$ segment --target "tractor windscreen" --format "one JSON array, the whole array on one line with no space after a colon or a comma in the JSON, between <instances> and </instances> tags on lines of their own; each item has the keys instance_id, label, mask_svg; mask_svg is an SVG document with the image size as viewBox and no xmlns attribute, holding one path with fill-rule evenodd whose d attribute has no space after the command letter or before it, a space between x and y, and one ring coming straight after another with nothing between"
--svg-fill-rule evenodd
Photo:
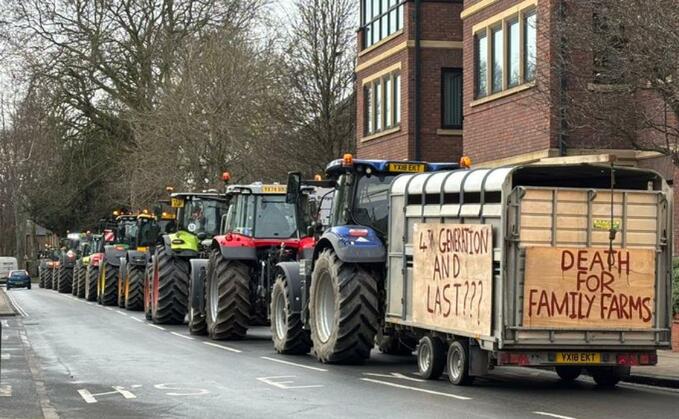
<instances>
[{"instance_id":1,"label":"tractor windscreen","mask_svg":"<svg viewBox=\"0 0 679 419\"><path fill-rule=\"evenodd\" d=\"M285 238L298 237L298 228L295 213L295 208L293 204L286 204L284 195L258 195L256 201L256 207L254 210L255 223L254 228L254 238ZM250 213L247 217L250 218Z\"/></svg>"},{"instance_id":2,"label":"tractor windscreen","mask_svg":"<svg viewBox=\"0 0 679 419\"><path fill-rule=\"evenodd\" d=\"M181 226L191 233L196 234L203 232L209 237L219 234L219 231L222 215L226 213L227 207L226 203L222 201L203 199L199 197L193 197L187 200L180 213L181 222Z\"/></svg>"},{"instance_id":3,"label":"tractor windscreen","mask_svg":"<svg viewBox=\"0 0 679 419\"><path fill-rule=\"evenodd\" d=\"M121 244L126 244L134 248L135 244L137 231L137 225L136 220L132 219L128 220L124 220L119 222L117 230L116 239L116 243Z\"/></svg>"},{"instance_id":4,"label":"tractor windscreen","mask_svg":"<svg viewBox=\"0 0 679 419\"><path fill-rule=\"evenodd\" d=\"M156 242L160 231L159 227L157 223L154 219L140 217L138 220L137 227L138 227L136 239L137 243L135 244L139 247L146 247L154 245Z\"/></svg>"},{"instance_id":5,"label":"tractor windscreen","mask_svg":"<svg viewBox=\"0 0 679 419\"><path fill-rule=\"evenodd\" d=\"M374 228L379 234L386 235L388 228L388 194L391 183L395 176L391 174L389 175L366 175L359 177L355 191L355 196L353 201L352 216L355 222L362 225Z\"/></svg>"}]
</instances>

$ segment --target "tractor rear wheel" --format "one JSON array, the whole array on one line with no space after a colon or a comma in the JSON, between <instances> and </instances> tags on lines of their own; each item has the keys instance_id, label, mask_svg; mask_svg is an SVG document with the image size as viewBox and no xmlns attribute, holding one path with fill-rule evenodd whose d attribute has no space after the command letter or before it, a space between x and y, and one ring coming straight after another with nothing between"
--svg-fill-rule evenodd
<instances>
[{"instance_id":1,"label":"tractor rear wheel","mask_svg":"<svg viewBox=\"0 0 679 419\"><path fill-rule=\"evenodd\" d=\"M97 285L99 278L99 266L88 265L86 272L85 281L85 294L84 298L88 301L97 301Z\"/></svg>"},{"instance_id":2,"label":"tractor rear wheel","mask_svg":"<svg viewBox=\"0 0 679 419\"><path fill-rule=\"evenodd\" d=\"M51 274L51 279L50 286L49 288L53 290L57 290L58 286L59 270L59 268L53 268Z\"/></svg>"},{"instance_id":3,"label":"tractor rear wheel","mask_svg":"<svg viewBox=\"0 0 679 419\"><path fill-rule=\"evenodd\" d=\"M191 279L189 288L188 321L188 326L190 334L195 335L207 335L207 330L205 292L207 284L207 278L210 274L201 268L198 272L194 272L192 266ZM202 306L199 304L197 308L195 302L197 300L202 302ZM209 269L209 263L207 269Z\"/></svg>"},{"instance_id":4,"label":"tractor rear wheel","mask_svg":"<svg viewBox=\"0 0 679 419\"><path fill-rule=\"evenodd\" d=\"M73 269L72 285L71 289L71 293L73 296L77 295L78 285L79 274L81 267L80 261L76 261L75 265Z\"/></svg>"},{"instance_id":5,"label":"tractor rear wheel","mask_svg":"<svg viewBox=\"0 0 679 419\"><path fill-rule=\"evenodd\" d=\"M326 249L318 256L312 276L309 308L311 335L315 357L323 363L354 363L361 362L369 358L378 326L378 293L376 280L366 271L357 265L342 262L332 249Z\"/></svg>"},{"instance_id":6,"label":"tractor rear wheel","mask_svg":"<svg viewBox=\"0 0 679 419\"><path fill-rule=\"evenodd\" d=\"M121 264L118 269L117 284L117 306L121 308L125 308L125 291L127 287L127 265L125 262L121 262Z\"/></svg>"},{"instance_id":7,"label":"tractor rear wheel","mask_svg":"<svg viewBox=\"0 0 679 419\"><path fill-rule=\"evenodd\" d=\"M188 295L189 273L190 266L187 260L169 255L164 247L159 247L156 257L156 261L154 269L152 319L154 323L161 324L183 324L186 315L188 303Z\"/></svg>"},{"instance_id":8,"label":"tractor rear wheel","mask_svg":"<svg viewBox=\"0 0 679 419\"><path fill-rule=\"evenodd\" d=\"M77 283L78 285L76 295L79 298L83 298L85 297L86 287L86 277L87 267L81 265L81 266L78 273L78 279Z\"/></svg>"},{"instance_id":9,"label":"tractor rear wheel","mask_svg":"<svg viewBox=\"0 0 679 419\"><path fill-rule=\"evenodd\" d=\"M306 354L310 351L311 345L310 335L308 330L304 330L300 312L294 313L291 306L292 296L292 292L284 275L280 274L276 278L272 289L271 304L271 324L272 338L275 350L279 353L284 354Z\"/></svg>"},{"instance_id":10,"label":"tractor rear wheel","mask_svg":"<svg viewBox=\"0 0 679 419\"><path fill-rule=\"evenodd\" d=\"M44 288L45 286L45 276L44 269L43 267L39 267L38 271L39 281L39 286L40 288Z\"/></svg>"},{"instance_id":11,"label":"tractor rear wheel","mask_svg":"<svg viewBox=\"0 0 679 419\"><path fill-rule=\"evenodd\" d=\"M100 277L98 291L98 299L99 303L105 306L114 306L117 302L117 291L119 267L113 265L106 260L102 261L103 272Z\"/></svg>"},{"instance_id":12,"label":"tractor rear wheel","mask_svg":"<svg viewBox=\"0 0 679 419\"><path fill-rule=\"evenodd\" d=\"M146 320L152 320L152 290L153 274L154 270L153 257L151 261L146 266L144 277L144 291L143 300L145 316Z\"/></svg>"},{"instance_id":13,"label":"tractor rear wheel","mask_svg":"<svg viewBox=\"0 0 679 419\"><path fill-rule=\"evenodd\" d=\"M59 293L69 293L72 291L73 279L73 268L67 268L60 266L58 274L58 278L57 289Z\"/></svg>"},{"instance_id":14,"label":"tractor rear wheel","mask_svg":"<svg viewBox=\"0 0 679 419\"><path fill-rule=\"evenodd\" d=\"M229 261L221 256L220 250L216 249L211 253L210 263L213 267L208 267L207 310L207 327L209 336L213 339L243 339L247 332L250 319L251 306L250 302L249 275L249 267L239 262Z\"/></svg>"},{"instance_id":15,"label":"tractor rear wheel","mask_svg":"<svg viewBox=\"0 0 679 419\"><path fill-rule=\"evenodd\" d=\"M127 267L125 297L125 309L137 311L143 309L143 295L144 267L141 266L128 264Z\"/></svg>"}]
</instances>

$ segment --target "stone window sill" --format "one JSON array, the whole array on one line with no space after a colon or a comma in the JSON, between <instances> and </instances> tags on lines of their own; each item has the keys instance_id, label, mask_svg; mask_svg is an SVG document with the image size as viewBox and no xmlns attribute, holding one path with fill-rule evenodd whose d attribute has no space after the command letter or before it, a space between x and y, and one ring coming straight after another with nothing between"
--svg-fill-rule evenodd
<instances>
[{"instance_id":1,"label":"stone window sill","mask_svg":"<svg viewBox=\"0 0 679 419\"><path fill-rule=\"evenodd\" d=\"M463 130L461 129L437 129L436 134L442 136L462 136L463 134Z\"/></svg>"},{"instance_id":2,"label":"stone window sill","mask_svg":"<svg viewBox=\"0 0 679 419\"><path fill-rule=\"evenodd\" d=\"M510 96L515 94L535 87L535 82L530 82L496 93L492 94L492 95L480 98L471 102L469 107L474 107L503 98Z\"/></svg>"},{"instance_id":3,"label":"stone window sill","mask_svg":"<svg viewBox=\"0 0 679 419\"><path fill-rule=\"evenodd\" d=\"M392 128L387 129L368 136L361 138L360 142L368 142L387 135L395 133L400 131L401 128L399 124L399 126Z\"/></svg>"}]
</instances>

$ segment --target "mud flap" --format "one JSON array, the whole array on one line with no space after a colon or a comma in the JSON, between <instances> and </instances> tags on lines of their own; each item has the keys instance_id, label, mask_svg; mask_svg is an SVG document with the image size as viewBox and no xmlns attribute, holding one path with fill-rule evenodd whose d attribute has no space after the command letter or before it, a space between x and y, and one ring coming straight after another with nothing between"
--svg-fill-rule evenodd
<instances>
[{"instance_id":1,"label":"mud flap","mask_svg":"<svg viewBox=\"0 0 679 419\"><path fill-rule=\"evenodd\" d=\"M470 338L469 351L470 362L469 369L469 376L482 376L488 373L489 356L489 352L482 349L476 341Z\"/></svg>"},{"instance_id":2,"label":"mud flap","mask_svg":"<svg viewBox=\"0 0 679 419\"><path fill-rule=\"evenodd\" d=\"M191 259L190 262L190 288L191 301L189 301L190 307L195 311L204 315L205 313L205 289L207 277L207 273L208 259Z\"/></svg>"}]
</instances>

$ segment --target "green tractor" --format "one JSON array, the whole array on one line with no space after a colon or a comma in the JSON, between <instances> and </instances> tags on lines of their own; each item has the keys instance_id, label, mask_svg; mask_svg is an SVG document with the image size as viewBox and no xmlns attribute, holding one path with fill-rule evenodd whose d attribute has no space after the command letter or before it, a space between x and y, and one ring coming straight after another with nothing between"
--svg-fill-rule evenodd
<instances>
[{"instance_id":1,"label":"green tractor","mask_svg":"<svg viewBox=\"0 0 679 419\"><path fill-rule=\"evenodd\" d=\"M136 229L134 229L134 239L127 250L126 254L122 257L119 271L118 290L118 306L130 310L143 310L143 296L144 280L147 267L150 260L151 250L157 243L161 229L159 222L155 216L145 210L137 216L136 225Z\"/></svg>"},{"instance_id":2,"label":"green tractor","mask_svg":"<svg viewBox=\"0 0 679 419\"><path fill-rule=\"evenodd\" d=\"M114 237L110 244L104 245L104 253L99 266L97 289L97 303L108 306L118 305L119 301L119 292L118 290L121 259L125 257L129 248L133 245L136 237L137 223L137 215L127 214L119 214L118 211L114 211L115 221Z\"/></svg>"},{"instance_id":3,"label":"green tractor","mask_svg":"<svg viewBox=\"0 0 679 419\"><path fill-rule=\"evenodd\" d=\"M103 251L104 238L103 234L88 234L86 240L82 241L80 247L80 258L76 263L74 270L73 287L73 294L79 298L85 298L87 289L87 272L90 264L93 263L94 255Z\"/></svg>"},{"instance_id":4,"label":"green tractor","mask_svg":"<svg viewBox=\"0 0 679 419\"><path fill-rule=\"evenodd\" d=\"M188 307L190 260L206 256L212 237L219 234L222 219L229 207L225 194L216 192L196 193L171 193L171 206L177 210L175 227L168 230L174 232L163 235L153 257L144 289L144 307L147 318L158 324L183 324Z\"/></svg>"}]
</instances>

